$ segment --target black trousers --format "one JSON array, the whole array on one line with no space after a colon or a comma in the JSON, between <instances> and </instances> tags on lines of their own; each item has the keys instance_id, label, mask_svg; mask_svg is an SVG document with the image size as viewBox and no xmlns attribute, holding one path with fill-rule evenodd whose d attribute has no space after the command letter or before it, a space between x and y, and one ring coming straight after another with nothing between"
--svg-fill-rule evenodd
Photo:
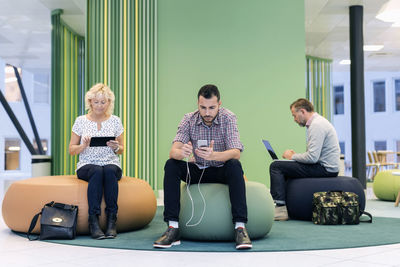
<instances>
[{"instance_id":1,"label":"black trousers","mask_svg":"<svg viewBox=\"0 0 400 267\"><path fill-rule=\"evenodd\" d=\"M281 204L285 204L286 200L286 181L289 179L301 178L324 177L336 177L338 174L338 172L333 173L327 171L322 165L318 164L305 164L294 161L281 161L273 161L270 166L270 190L272 197L276 203Z\"/></svg>"},{"instance_id":2,"label":"black trousers","mask_svg":"<svg viewBox=\"0 0 400 267\"><path fill-rule=\"evenodd\" d=\"M103 193L104 190L104 197L106 205L106 209L105 210L107 214L116 214L118 210L117 199L118 201L118 182L122 176L122 170L118 166L111 164L103 166L88 164L83 166L77 171L77 175L79 179L84 180L88 182L88 187L87 194L89 210L89 215L101 215L101 207L100 209Z\"/></svg>"},{"instance_id":3,"label":"black trousers","mask_svg":"<svg viewBox=\"0 0 400 267\"><path fill-rule=\"evenodd\" d=\"M233 222L247 222L247 210L245 186L242 167L240 161L233 159L226 162L223 167L209 167L205 169L201 182L202 183L218 183L227 184L229 188L229 192L232 210ZM187 162L173 159L169 159L166 163L164 168L165 172L164 179L164 219L166 222L171 221L179 221L180 203L180 188L181 180L185 181L187 174ZM190 184L198 184L203 170L198 168L194 163L188 163L191 179Z\"/></svg>"}]
</instances>

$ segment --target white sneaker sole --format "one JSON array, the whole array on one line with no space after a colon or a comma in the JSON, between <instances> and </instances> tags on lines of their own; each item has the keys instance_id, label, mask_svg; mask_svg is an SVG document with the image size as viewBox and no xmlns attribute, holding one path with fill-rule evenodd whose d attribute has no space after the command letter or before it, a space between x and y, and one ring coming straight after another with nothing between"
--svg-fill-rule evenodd
<instances>
[{"instance_id":1,"label":"white sneaker sole","mask_svg":"<svg viewBox=\"0 0 400 267\"><path fill-rule=\"evenodd\" d=\"M237 245L236 248L237 250L244 249L248 249L252 248L252 244L240 244L242 245Z\"/></svg>"},{"instance_id":2,"label":"white sneaker sole","mask_svg":"<svg viewBox=\"0 0 400 267\"><path fill-rule=\"evenodd\" d=\"M153 247L158 248L169 248L173 246L174 245L180 245L181 243L179 239L178 241L176 241L168 245L154 244L153 243Z\"/></svg>"}]
</instances>

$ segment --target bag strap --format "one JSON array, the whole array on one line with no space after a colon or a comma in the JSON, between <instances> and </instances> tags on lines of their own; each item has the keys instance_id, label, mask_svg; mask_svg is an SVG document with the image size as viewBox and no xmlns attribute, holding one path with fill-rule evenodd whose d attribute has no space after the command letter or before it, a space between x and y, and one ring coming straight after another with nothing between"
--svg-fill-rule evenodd
<instances>
[{"instance_id":1,"label":"bag strap","mask_svg":"<svg viewBox=\"0 0 400 267\"><path fill-rule=\"evenodd\" d=\"M360 222L363 222L372 223L372 215L369 213L365 211L361 211L360 213L360 217L359 215L360 219L362 215L365 215L369 217L369 219L367 220L360 220Z\"/></svg>"},{"instance_id":2,"label":"bag strap","mask_svg":"<svg viewBox=\"0 0 400 267\"><path fill-rule=\"evenodd\" d=\"M38 235L36 238L30 237L31 233L35 227L36 226L39 215L41 215L43 211L43 209L33 217L30 225L29 228L27 235L27 238L31 241L40 239ZM54 201L51 202L44 205L46 206L51 206L55 203L54 202Z\"/></svg>"},{"instance_id":3,"label":"bag strap","mask_svg":"<svg viewBox=\"0 0 400 267\"><path fill-rule=\"evenodd\" d=\"M31 237L30 235L32 231L35 227L36 226L39 215L43 214L42 213L42 211L38 213L33 217L33 218L30 225L27 235L27 238L31 241L40 239L38 235L36 238Z\"/></svg>"}]
</instances>

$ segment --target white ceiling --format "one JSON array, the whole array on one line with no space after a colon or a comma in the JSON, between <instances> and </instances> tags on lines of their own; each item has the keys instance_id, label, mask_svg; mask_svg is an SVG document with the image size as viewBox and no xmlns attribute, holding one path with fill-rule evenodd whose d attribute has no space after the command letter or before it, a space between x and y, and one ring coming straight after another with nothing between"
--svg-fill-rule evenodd
<instances>
[{"instance_id":1,"label":"white ceiling","mask_svg":"<svg viewBox=\"0 0 400 267\"><path fill-rule=\"evenodd\" d=\"M393 28L390 23L379 21L375 17L382 6L387 0L305 0L306 54L314 56L333 59L333 71L349 71L349 66L338 65L338 61L349 58L349 6L359 4L364 6L364 44L382 44L386 46L380 52L365 52L365 59L364 63L366 71L400 71L400 28ZM10 64L35 72L49 70L51 65L51 23L50 18L52 10L60 8L64 10L62 18L70 27L80 34L84 35L85 29L85 20L86 0L0 0L0 57Z\"/></svg>"},{"instance_id":2,"label":"white ceiling","mask_svg":"<svg viewBox=\"0 0 400 267\"><path fill-rule=\"evenodd\" d=\"M349 71L349 65L339 65L339 62L344 59L350 59L349 48L349 6L354 5L362 5L364 8L364 45L385 45L382 50L375 52L364 52L364 67L365 71L400 71L400 28L391 27L392 23L383 22L375 18L382 6L388 0L366 0L362 1L350 0L305 0L305 17L306 39L306 54L319 57L328 58L333 60L333 71Z\"/></svg>"},{"instance_id":3,"label":"white ceiling","mask_svg":"<svg viewBox=\"0 0 400 267\"><path fill-rule=\"evenodd\" d=\"M84 35L85 29L85 21L84 17L86 5L86 0L0 0L0 57L7 63L35 72L49 71L51 66L51 11L58 8L65 9L61 18L77 32Z\"/></svg>"}]
</instances>

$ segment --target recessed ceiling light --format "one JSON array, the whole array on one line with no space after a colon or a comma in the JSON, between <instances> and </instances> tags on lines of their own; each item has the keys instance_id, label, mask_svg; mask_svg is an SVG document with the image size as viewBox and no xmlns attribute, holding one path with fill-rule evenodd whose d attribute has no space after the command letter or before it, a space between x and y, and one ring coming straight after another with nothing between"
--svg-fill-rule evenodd
<instances>
[{"instance_id":1,"label":"recessed ceiling light","mask_svg":"<svg viewBox=\"0 0 400 267\"><path fill-rule=\"evenodd\" d=\"M384 46L385 45L364 45L363 48L364 51L377 51L381 50Z\"/></svg>"},{"instance_id":2,"label":"recessed ceiling light","mask_svg":"<svg viewBox=\"0 0 400 267\"><path fill-rule=\"evenodd\" d=\"M343 60L342 59L339 63L339 64L344 65L350 65L351 64L351 60L347 59Z\"/></svg>"}]
</instances>

